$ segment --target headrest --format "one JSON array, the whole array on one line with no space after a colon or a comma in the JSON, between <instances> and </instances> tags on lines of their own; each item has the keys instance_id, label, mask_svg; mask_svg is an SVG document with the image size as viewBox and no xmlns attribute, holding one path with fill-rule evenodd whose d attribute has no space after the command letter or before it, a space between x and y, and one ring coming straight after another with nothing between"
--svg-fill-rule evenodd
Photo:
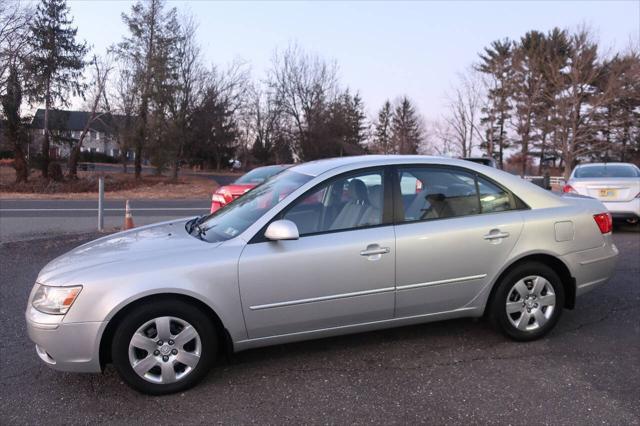
<instances>
[{"instance_id":1,"label":"headrest","mask_svg":"<svg viewBox=\"0 0 640 426\"><path fill-rule=\"evenodd\" d=\"M352 179L349 183L348 194L350 201L368 201L368 194L366 186L361 180L357 179Z\"/></svg>"},{"instance_id":2,"label":"headrest","mask_svg":"<svg viewBox=\"0 0 640 426\"><path fill-rule=\"evenodd\" d=\"M374 207L378 209L382 209L383 202L382 191L382 186L380 185L376 185L369 188L369 198L370 204Z\"/></svg>"}]
</instances>

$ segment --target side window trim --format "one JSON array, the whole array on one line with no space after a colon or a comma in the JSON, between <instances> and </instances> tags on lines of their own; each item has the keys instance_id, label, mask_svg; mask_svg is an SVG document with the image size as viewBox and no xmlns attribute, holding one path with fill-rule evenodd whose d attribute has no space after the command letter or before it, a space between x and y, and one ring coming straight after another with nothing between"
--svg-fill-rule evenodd
<instances>
[{"instance_id":1,"label":"side window trim","mask_svg":"<svg viewBox=\"0 0 640 426\"><path fill-rule=\"evenodd\" d=\"M355 228L349 228L323 231L305 234L299 236L302 238L320 235L358 230L368 229L393 225L393 206L388 197L393 195L393 188L389 184L393 166L383 166L364 167L363 168L349 171L328 178L317 184L292 201L268 222L252 237L248 244L267 242L270 241L264 237L267 227L273 222L277 220L281 220L297 203L312 194L325 185L329 185L339 179L344 179L353 176L361 175L368 172L374 173L379 172L382 176L383 190L383 204L382 221L380 224L364 226Z\"/></svg>"}]
</instances>

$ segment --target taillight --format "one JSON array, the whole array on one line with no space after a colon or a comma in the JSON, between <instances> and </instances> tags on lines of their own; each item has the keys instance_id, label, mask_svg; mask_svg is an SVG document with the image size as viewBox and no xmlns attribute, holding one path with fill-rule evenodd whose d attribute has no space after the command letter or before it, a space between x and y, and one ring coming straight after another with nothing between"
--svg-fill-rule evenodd
<instances>
[{"instance_id":1,"label":"taillight","mask_svg":"<svg viewBox=\"0 0 640 426\"><path fill-rule=\"evenodd\" d=\"M212 197L212 202L217 202L224 205L226 202L225 198L221 195L219 194L213 194Z\"/></svg>"},{"instance_id":2,"label":"taillight","mask_svg":"<svg viewBox=\"0 0 640 426\"><path fill-rule=\"evenodd\" d=\"M576 194L578 193L572 186L567 184L563 186L562 191L565 193L572 193Z\"/></svg>"},{"instance_id":3,"label":"taillight","mask_svg":"<svg viewBox=\"0 0 640 426\"><path fill-rule=\"evenodd\" d=\"M602 234L606 234L612 232L613 225L611 213L607 212L608 213L603 213L597 214L593 216L595 221L599 228Z\"/></svg>"}]
</instances>

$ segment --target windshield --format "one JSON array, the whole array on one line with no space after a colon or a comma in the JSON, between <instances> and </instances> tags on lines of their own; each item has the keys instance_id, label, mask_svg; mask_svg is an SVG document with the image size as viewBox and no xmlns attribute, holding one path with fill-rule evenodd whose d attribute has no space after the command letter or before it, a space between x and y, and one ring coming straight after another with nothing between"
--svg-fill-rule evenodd
<instances>
[{"instance_id":1,"label":"windshield","mask_svg":"<svg viewBox=\"0 0 640 426\"><path fill-rule=\"evenodd\" d=\"M272 177L263 183L214 213L202 219L199 225L202 238L209 242L219 242L233 238L243 232L260 217L288 195L310 180L311 176L287 170Z\"/></svg>"},{"instance_id":2,"label":"windshield","mask_svg":"<svg viewBox=\"0 0 640 426\"><path fill-rule=\"evenodd\" d=\"M575 178L617 178L640 177L640 171L633 165L612 164L608 165L604 164L605 165L591 165L577 168L575 172Z\"/></svg>"},{"instance_id":3,"label":"windshield","mask_svg":"<svg viewBox=\"0 0 640 426\"><path fill-rule=\"evenodd\" d=\"M274 166L269 166L257 168L240 177L240 178L235 181L235 183L240 184L259 184L267 179L272 176L283 170L284 166L276 165Z\"/></svg>"}]
</instances>

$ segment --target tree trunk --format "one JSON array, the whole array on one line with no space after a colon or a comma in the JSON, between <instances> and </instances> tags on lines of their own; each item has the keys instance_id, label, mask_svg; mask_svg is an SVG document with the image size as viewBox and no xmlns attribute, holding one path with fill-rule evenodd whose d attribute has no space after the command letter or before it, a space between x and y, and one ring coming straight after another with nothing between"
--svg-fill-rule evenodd
<instances>
[{"instance_id":1,"label":"tree trunk","mask_svg":"<svg viewBox=\"0 0 640 426\"><path fill-rule=\"evenodd\" d=\"M140 180L142 168L142 147L138 145L135 149L135 158L134 162L135 178Z\"/></svg>"},{"instance_id":2,"label":"tree trunk","mask_svg":"<svg viewBox=\"0 0 640 426\"><path fill-rule=\"evenodd\" d=\"M49 88L47 88L44 117L44 136L42 144L42 157L41 172L43 178L48 179L48 169L50 160L49 155L50 144L49 137L49 119L50 97Z\"/></svg>"},{"instance_id":3,"label":"tree trunk","mask_svg":"<svg viewBox=\"0 0 640 426\"><path fill-rule=\"evenodd\" d=\"M175 182L176 181L178 177L179 167L180 160L178 159L177 159L173 162L172 173L172 178Z\"/></svg>"},{"instance_id":4,"label":"tree trunk","mask_svg":"<svg viewBox=\"0 0 640 426\"><path fill-rule=\"evenodd\" d=\"M14 168L16 172L16 183L24 182L28 181L29 170L25 155L21 144L19 139L14 140Z\"/></svg>"},{"instance_id":5,"label":"tree trunk","mask_svg":"<svg viewBox=\"0 0 640 426\"><path fill-rule=\"evenodd\" d=\"M504 135L504 120L501 116L500 128L499 139L499 161L500 169L503 169L503 155Z\"/></svg>"},{"instance_id":6,"label":"tree trunk","mask_svg":"<svg viewBox=\"0 0 640 426\"><path fill-rule=\"evenodd\" d=\"M523 139L522 144L522 148L521 159L522 163L521 172L521 177L525 177L527 169L528 151L528 140Z\"/></svg>"},{"instance_id":7,"label":"tree trunk","mask_svg":"<svg viewBox=\"0 0 640 426\"><path fill-rule=\"evenodd\" d=\"M72 148L69 156L67 177L70 179L77 179L77 168L81 150L80 149L80 144L77 144Z\"/></svg>"},{"instance_id":8,"label":"tree trunk","mask_svg":"<svg viewBox=\"0 0 640 426\"><path fill-rule=\"evenodd\" d=\"M539 175L542 175L544 157L545 155L545 147L547 134L543 133L541 141L540 159L539 163L538 172Z\"/></svg>"}]
</instances>

